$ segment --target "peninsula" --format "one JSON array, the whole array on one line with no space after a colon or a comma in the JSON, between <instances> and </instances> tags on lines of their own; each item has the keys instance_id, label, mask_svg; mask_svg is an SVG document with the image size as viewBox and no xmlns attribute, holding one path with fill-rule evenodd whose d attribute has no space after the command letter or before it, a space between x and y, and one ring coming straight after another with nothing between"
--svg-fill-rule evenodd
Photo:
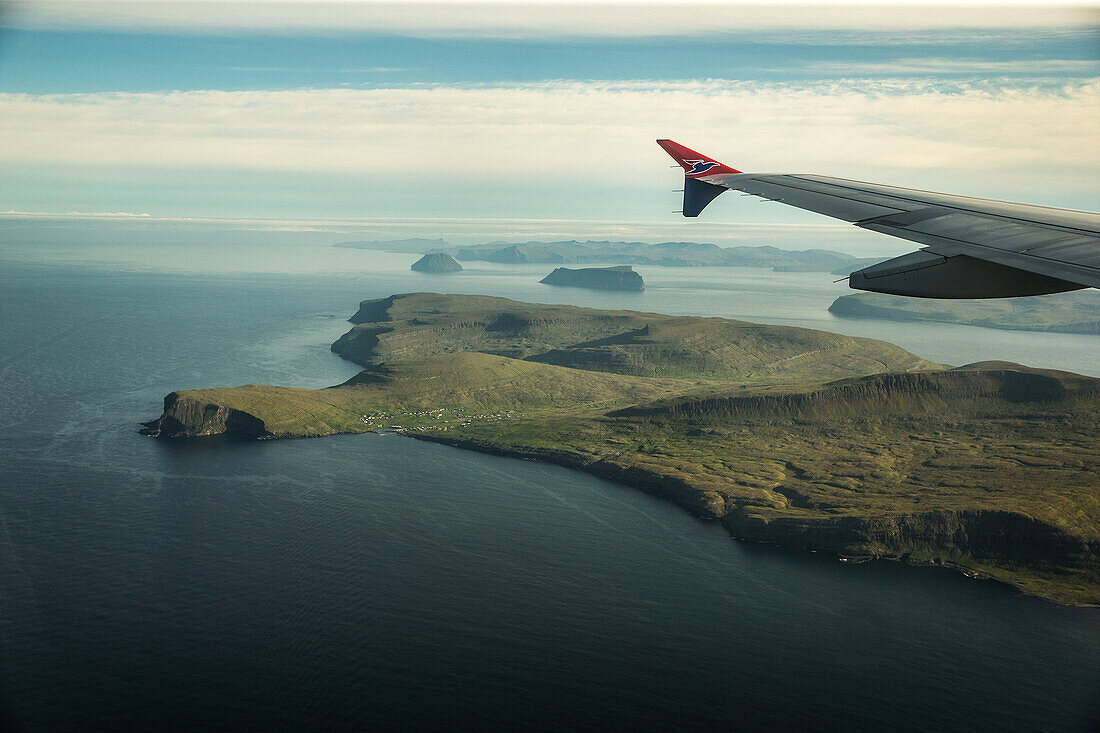
<instances>
[{"instance_id":1,"label":"peninsula","mask_svg":"<svg viewBox=\"0 0 1100 733\"><path fill-rule=\"evenodd\" d=\"M1021 298L980 300L940 300L889 295L878 293L860 293L838 297L829 308L829 312L839 317L854 318L869 318L902 321L923 321L955 323L1007 330L1023 330L1100 335L1100 291L1092 289Z\"/></svg>"},{"instance_id":2,"label":"peninsula","mask_svg":"<svg viewBox=\"0 0 1100 733\"><path fill-rule=\"evenodd\" d=\"M699 516L720 522L737 538L831 552L848 559L889 558L953 566L973 575L992 577L1043 598L1071 604L1100 604L1100 460L1094 441L1100 419L1100 379L997 362L946 369L884 342L804 329L707 318L522 303L494 297L414 293L363 302L333 350L365 368L344 384L320 390L257 386L172 392L146 433L168 437L236 433L261 438L301 437L384 430L469 449L559 463L660 495Z\"/></svg>"},{"instance_id":3,"label":"peninsula","mask_svg":"<svg viewBox=\"0 0 1100 733\"><path fill-rule=\"evenodd\" d=\"M539 282L559 286L568 286L611 291L643 291L645 286L642 277L628 265L599 268L587 268L573 269L562 267L557 268Z\"/></svg>"}]
</instances>

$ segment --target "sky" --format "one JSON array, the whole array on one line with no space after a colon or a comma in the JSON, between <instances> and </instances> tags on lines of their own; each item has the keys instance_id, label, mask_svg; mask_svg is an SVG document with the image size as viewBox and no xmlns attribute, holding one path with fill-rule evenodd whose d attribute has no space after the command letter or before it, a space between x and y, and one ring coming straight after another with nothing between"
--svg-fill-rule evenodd
<instances>
[{"instance_id":1,"label":"sky","mask_svg":"<svg viewBox=\"0 0 1100 733\"><path fill-rule=\"evenodd\" d=\"M1100 210L1100 5L1050 6L648 4L168 3L37 2L0 4L0 212L182 219L317 220L411 220L559 222L529 231L595 231L597 222L633 222L669 230L678 223L680 177L653 139L667 136L740 169L753 172L810 173L1086 210ZM817 225L820 216L728 195L711 205L703 224Z\"/></svg>"}]
</instances>

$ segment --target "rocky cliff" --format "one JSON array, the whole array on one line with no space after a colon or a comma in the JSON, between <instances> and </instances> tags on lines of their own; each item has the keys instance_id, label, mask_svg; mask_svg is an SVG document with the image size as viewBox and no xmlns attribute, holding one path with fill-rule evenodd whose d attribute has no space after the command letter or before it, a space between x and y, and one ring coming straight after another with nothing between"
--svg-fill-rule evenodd
<instances>
[{"instance_id":1,"label":"rocky cliff","mask_svg":"<svg viewBox=\"0 0 1100 733\"><path fill-rule=\"evenodd\" d=\"M253 414L223 405L190 398L177 391L165 396L162 416L145 424L140 433L156 437L192 437L216 435L229 433L258 438L278 437L266 429L264 422Z\"/></svg>"}]
</instances>

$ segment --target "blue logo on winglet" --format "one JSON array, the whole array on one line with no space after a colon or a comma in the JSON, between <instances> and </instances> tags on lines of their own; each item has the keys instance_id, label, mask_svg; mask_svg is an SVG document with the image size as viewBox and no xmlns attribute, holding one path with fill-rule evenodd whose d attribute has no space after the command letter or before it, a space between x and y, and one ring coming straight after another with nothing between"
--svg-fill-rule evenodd
<instances>
[{"instance_id":1,"label":"blue logo on winglet","mask_svg":"<svg viewBox=\"0 0 1100 733\"><path fill-rule=\"evenodd\" d=\"M694 161L690 160L685 160L685 162L693 164L693 168L687 171L686 175L693 175L703 173L720 164L716 163L718 162L697 160Z\"/></svg>"}]
</instances>

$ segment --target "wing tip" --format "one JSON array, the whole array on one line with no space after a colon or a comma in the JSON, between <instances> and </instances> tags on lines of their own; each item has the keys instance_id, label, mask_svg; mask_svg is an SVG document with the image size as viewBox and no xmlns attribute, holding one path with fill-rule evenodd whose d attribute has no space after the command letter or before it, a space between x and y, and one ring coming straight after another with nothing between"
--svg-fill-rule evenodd
<instances>
[{"instance_id":1,"label":"wing tip","mask_svg":"<svg viewBox=\"0 0 1100 733\"><path fill-rule=\"evenodd\" d=\"M658 138L655 142L685 170L685 175L691 177L698 177L725 174L738 174L742 172L667 138Z\"/></svg>"}]
</instances>

